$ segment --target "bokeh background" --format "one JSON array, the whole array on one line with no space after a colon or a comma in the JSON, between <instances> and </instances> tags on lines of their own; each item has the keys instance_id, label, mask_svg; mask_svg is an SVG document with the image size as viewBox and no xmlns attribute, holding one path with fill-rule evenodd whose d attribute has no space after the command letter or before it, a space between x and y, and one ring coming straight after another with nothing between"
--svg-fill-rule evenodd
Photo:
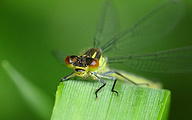
<instances>
[{"instance_id":1,"label":"bokeh background","mask_svg":"<svg viewBox=\"0 0 192 120\"><path fill-rule=\"evenodd\" d=\"M82 1L76 0L0 0L0 61L7 60L23 75L28 79L36 86L40 88L51 98L53 102L52 107L54 103L55 92L60 79L71 72L71 71L57 61L51 53L54 50L61 50L67 53L77 53L93 46L93 38L96 31L96 27L100 13L101 7L104 0L91 1L87 0ZM176 74L160 74L137 72L135 73L141 75L163 82L164 88L171 90L172 93L170 115L170 119L176 120L177 119L192 119L191 109L192 107L191 101L192 101L191 89L192 85L192 73ZM26 103L15 85L5 71L1 65L0 67L0 116L2 120L33 119L40 119L31 109ZM176 28L158 44L153 46L157 50L161 50L180 47L192 46L192 1L188 0L183 0L186 9L184 18ZM122 29L129 27L135 23L140 18L157 6L164 2L160 0L149 0L145 1L141 0L133 1L135 0L119 0L114 2L117 8L119 15Z\"/></svg>"}]
</instances>

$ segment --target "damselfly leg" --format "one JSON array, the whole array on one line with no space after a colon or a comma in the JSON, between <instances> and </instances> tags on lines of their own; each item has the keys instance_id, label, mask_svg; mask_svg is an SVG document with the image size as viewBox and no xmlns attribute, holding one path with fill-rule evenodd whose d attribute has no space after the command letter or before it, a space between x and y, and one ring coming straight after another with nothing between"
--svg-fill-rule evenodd
<instances>
[{"instance_id":1,"label":"damselfly leg","mask_svg":"<svg viewBox=\"0 0 192 120\"><path fill-rule=\"evenodd\" d=\"M104 84L100 87L100 88L95 91L96 98L96 100L98 96L97 95L98 92L106 85L105 81L104 81L100 78L106 78L111 80L115 80L114 81L111 91L116 93L118 96L118 92L115 90L114 90L117 80L117 78L115 77L110 76L110 74L115 74L123 78L129 82L135 85L144 85L149 86L149 84L147 83L136 83L126 77L120 73L116 71L108 71L102 74L99 74L95 72L90 73L92 74L102 83Z\"/></svg>"},{"instance_id":2,"label":"damselfly leg","mask_svg":"<svg viewBox=\"0 0 192 120\"><path fill-rule=\"evenodd\" d=\"M61 79L61 82L65 81L70 79L70 78L75 76L74 72L69 75Z\"/></svg>"}]
</instances>

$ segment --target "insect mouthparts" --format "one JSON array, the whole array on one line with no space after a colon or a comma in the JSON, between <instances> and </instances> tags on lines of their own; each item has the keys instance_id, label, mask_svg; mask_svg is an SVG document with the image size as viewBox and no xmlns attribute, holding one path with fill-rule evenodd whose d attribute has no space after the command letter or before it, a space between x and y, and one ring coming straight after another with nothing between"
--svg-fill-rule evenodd
<instances>
[{"instance_id":1,"label":"insect mouthparts","mask_svg":"<svg viewBox=\"0 0 192 120\"><path fill-rule=\"evenodd\" d=\"M86 70L80 69L75 69L75 71L80 72L84 72Z\"/></svg>"}]
</instances>

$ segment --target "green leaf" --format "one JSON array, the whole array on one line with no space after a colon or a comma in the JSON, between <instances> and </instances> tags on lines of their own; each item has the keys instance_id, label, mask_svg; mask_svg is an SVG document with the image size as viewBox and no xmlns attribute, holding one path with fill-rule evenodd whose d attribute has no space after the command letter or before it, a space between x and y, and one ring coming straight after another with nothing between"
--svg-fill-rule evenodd
<instances>
[{"instance_id":1,"label":"green leaf","mask_svg":"<svg viewBox=\"0 0 192 120\"><path fill-rule=\"evenodd\" d=\"M27 79L20 74L8 61L4 60L3 62L2 60L2 65L5 70L12 79L16 86L28 105L32 108L34 112L36 112L38 116L42 119L49 119L50 117L52 106L52 101L49 96L46 95L41 89L34 85Z\"/></svg>"},{"instance_id":2,"label":"green leaf","mask_svg":"<svg viewBox=\"0 0 192 120\"><path fill-rule=\"evenodd\" d=\"M125 119L132 120L152 120L167 119L169 110L170 102L170 90L156 89L136 86L129 84L126 82L118 81L115 88L120 94L112 93L111 88L114 82L110 80L104 80L107 84L102 90L98 92L98 98L96 101L94 92L102 85L100 82L91 80L68 80L70 81L61 82L57 89L56 96L55 104L52 115L51 120L60 120L64 119L69 120L105 120L103 119L114 120L112 119L121 120Z\"/></svg>"}]
</instances>

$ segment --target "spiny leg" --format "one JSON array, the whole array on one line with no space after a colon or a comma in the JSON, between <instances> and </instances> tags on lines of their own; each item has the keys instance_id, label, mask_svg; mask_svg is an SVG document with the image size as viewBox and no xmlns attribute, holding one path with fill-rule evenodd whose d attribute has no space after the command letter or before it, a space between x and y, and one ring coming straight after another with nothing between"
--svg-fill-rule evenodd
<instances>
[{"instance_id":1,"label":"spiny leg","mask_svg":"<svg viewBox=\"0 0 192 120\"><path fill-rule=\"evenodd\" d=\"M98 95L97 97L97 92L103 88L106 84L101 78L97 76L95 72L92 74L96 75L94 76L97 77L102 84L103 82L103 84L100 88L95 91L96 98L97 100Z\"/></svg>"},{"instance_id":2,"label":"spiny leg","mask_svg":"<svg viewBox=\"0 0 192 120\"><path fill-rule=\"evenodd\" d=\"M109 79L114 80L114 81L111 91L114 92L118 95L118 93L115 89L114 91L115 84L116 86L117 79L114 77L107 75L110 74L114 73L114 71L109 71L102 74L99 74L100 77L101 75L101 77Z\"/></svg>"},{"instance_id":3,"label":"spiny leg","mask_svg":"<svg viewBox=\"0 0 192 120\"><path fill-rule=\"evenodd\" d=\"M136 83L126 77L120 73L116 71L113 72L127 80L128 81L135 85L144 85L149 86L149 84L147 83Z\"/></svg>"},{"instance_id":4,"label":"spiny leg","mask_svg":"<svg viewBox=\"0 0 192 120\"><path fill-rule=\"evenodd\" d=\"M107 84L101 79L100 82L104 84L100 87L100 88L95 91L96 98L97 100L98 95L97 97L97 92L101 89Z\"/></svg>"},{"instance_id":5,"label":"spiny leg","mask_svg":"<svg viewBox=\"0 0 192 120\"><path fill-rule=\"evenodd\" d=\"M74 72L69 75L61 79L61 82L65 81L69 79L74 76Z\"/></svg>"},{"instance_id":6,"label":"spiny leg","mask_svg":"<svg viewBox=\"0 0 192 120\"><path fill-rule=\"evenodd\" d=\"M120 73L116 71L111 70L109 71L108 71L104 73L100 74L104 76L115 73L116 74L122 77L128 81L135 85L144 85L149 86L149 84L147 83L139 83L139 84L134 82L126 77ZM114 81L114 85L115 87L115 82L117 81Z\"/></svg>"},{"instance_id":7,"label":"spiny leg","mask_svg":"<svg viewBox=\"0 0 192 120\"><path fill-rule=\"evenodd\" d=\"M118 92L114 90L114 88L116 84L117 79L115 79L115 80L112 87L111 91L116 93L118 96Z\"/></svg>"},{"instance_id":8,"label":"spiny leg","mask_svg":"<svg viewBox=\"0 0 192 120\"><path fill-rule=\"evenodd\" d=\"M114 77L106 75L105 76L104 74L100 76L108 79L114 80L114 81L111 91L116 93L118 96L118 92L114 90L115 84L116 86L117 79Z\"/></svg>"}]
</instances>

